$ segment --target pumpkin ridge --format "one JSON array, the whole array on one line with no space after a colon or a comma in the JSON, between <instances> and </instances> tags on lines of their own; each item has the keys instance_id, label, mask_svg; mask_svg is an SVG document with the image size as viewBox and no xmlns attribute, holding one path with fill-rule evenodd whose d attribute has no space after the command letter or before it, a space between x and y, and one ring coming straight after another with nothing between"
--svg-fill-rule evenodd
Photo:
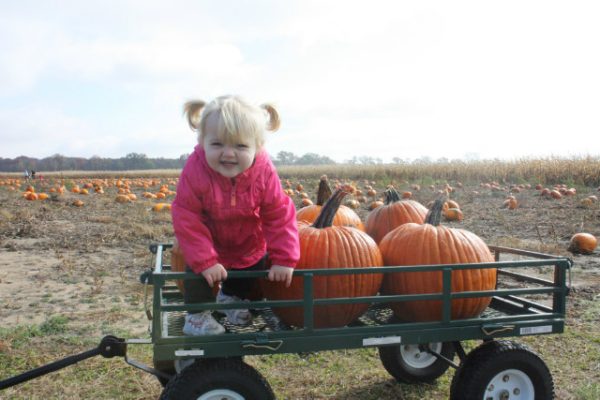
<instances>
[{"instance_id":1,"label":"pumpkin ridge","mask_svg":"<svg viewBox=\"0 0 600 400\"><path fill-rule=\"evenodd\" d=\"M452 252L451 261L448 263L453 263L460 264L465 262L470 259L466 253L468 250L466 244L463 240L460 240L460 234L459 232L447 230L447 234L452 242L450 249ZM463 270L457 270L452 272L451 288L452 292L458 292L465 291L466 287L465 280L467 277ZM461 314L468 311L464 309L466 302L461 299L457 300L456 299L451 302L452 315ZM472 300L476 302L476 299Z\"/></svg>"}]
</instances>

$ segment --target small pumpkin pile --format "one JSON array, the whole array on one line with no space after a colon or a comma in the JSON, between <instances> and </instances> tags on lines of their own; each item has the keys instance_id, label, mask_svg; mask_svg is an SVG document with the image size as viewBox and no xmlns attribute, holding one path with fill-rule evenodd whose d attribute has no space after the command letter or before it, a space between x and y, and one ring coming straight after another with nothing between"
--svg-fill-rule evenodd
<instances>
[{"instance_id":1,"label":"small pumpkin pile","mask_svg":"<svg viewBox=\"0 0 600 400\"><path fill-rule=\"evenodd\" d=\"M333 225L334 219L344 197L354 191L351 186L345 185L335 191L322 207L321 211L312 225L304 221L299 221L300 259L295 269L378 267L383 265L381 254L377 245L367 234L353 227ZM367 296L374 296L380 288L383 276L377 272L372 274L352 274L328 276L314 276L314 299L333 298L345 298ZM348 324L365 312L369 303L315 306L314 319L314 327L319 328L340 327ZM295 276L289 288L280 283L261 280L262 291L268 300L295 300L303 298L303 277ZM304 326L303 307L276 307L272 309L287 325Z\"/></svg>"},{"instance_id":2,"label":"small pumpkin pile","mask_svg":"<svg viewBox=\"0 0 600 400\"><path fill-rule=\"evenodd\" d=\"M440 225L444 199L441 198L435 201L423 224L411 223L404 224L388 233L380 242L380 249L386 266L409 266L418 265L479 263L494 262L491 252L483 240L471 232L461 229L450 228ZM401 272L385 274L381 293L390 295L411 294L442 293L442 271ZM452 270L451 292L493 290L496 283L496 268L486 268L482 269ZM440 320L442 316L441 300L424 300L423 301L393 302L391 307L398 318L409 321L427 321ZM489 305L491 298L478 297L452 300L451 318L456 319L476 317Z\"/></svg>"}]
</instances>

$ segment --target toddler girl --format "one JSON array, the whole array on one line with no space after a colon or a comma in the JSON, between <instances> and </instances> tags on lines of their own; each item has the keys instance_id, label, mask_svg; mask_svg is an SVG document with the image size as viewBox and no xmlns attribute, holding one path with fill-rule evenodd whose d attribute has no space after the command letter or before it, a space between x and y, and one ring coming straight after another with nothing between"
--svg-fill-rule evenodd
<instances>
[{"instance_id":1,"label":"toddler girl","mask_svg":"<svg viewBox=\"0 0 600 400\"><path fill-rule=\"evenodd\" d=\"M290 285L294 268L299 258L299 244L294 205L290 198L284 194L277 172L263 147L265 130L276 131L281 123L276 108L268 104L257 107L236 96L221 96L206 105L202 100L185 103L184 110L190 127L198 133L198 144L184 166L178 184L176 197L172 204L172 216L174 231L189 270L202 275L206 279L184 280L184 303L215 301L211 288L223 280L216 298L217 303L246 300L256 279L227 279L227 269L261 270L267 268L267 257L272 265L269 270L268 279ZM187 335L203 335L224 333L224 327L212 317L211 310L186 315L183 332ZM231 323L241 325L249 323L252 317L248 309L222 310Z\"/></svg>"}]
</instances>

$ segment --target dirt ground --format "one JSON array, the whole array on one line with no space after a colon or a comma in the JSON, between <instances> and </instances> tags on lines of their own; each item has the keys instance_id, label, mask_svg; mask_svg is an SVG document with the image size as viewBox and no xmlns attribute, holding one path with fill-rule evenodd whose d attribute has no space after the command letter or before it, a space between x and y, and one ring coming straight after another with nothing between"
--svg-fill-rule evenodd
<instances>
[{"instance_id":1,"label":"dirt ground","mask_svg":"<svg viewBox=\"0 0 600 400\"><path fill-rule=\"evenodd\" d=\"M138 189L138 200L127 204L115 203L115 193L82 195L69 193L42 201L25 201L19 192L0 187L0 304L0 318L4 327L41 323L51 315L67 314L71 320L86 323L103 318L105 308L118 308L123 321L132 332L144 332L148 326L142 310L143 286L139 282L139 274L150 267L151 258L147 245L158 242L171 242L173 237L169 212L154 212L150 209L157 201L144 199ZM573 255L567 251L569 239L574 233L584 231L600 237L600 203L586 209L578 206L581 198L594 193L594 189L558 200L542 198L534 188L515 194L521 205L515 211L500 207L508 193L483 189L479 186L456 190L450 196L461 205L465 218L460 222L448 222L451 226L471 230L490 244L532 250L573 258L574 264L571 276L573 289L598 297L600 292L600 253L598 249L591 255ZM429 188L414 192L414 199L426 204L436 196ZM304 182L308 194L314 199L315 182ZM357 210L364 221L368 212L365 204ZM76 207L71 204L76 198L85 201L84 207Z\"/></svg>"}]
</instances>

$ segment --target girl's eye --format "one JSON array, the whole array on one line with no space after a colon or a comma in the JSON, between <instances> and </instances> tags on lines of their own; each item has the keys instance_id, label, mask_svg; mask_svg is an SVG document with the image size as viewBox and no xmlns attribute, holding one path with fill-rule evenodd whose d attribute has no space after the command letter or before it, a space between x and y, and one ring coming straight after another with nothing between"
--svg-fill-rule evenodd
<instances>
[{"instance_id":1,"label":"girl's eye","mask_svg":"<svg viewBox=\"0 0 600 400\"><path fill-rule=\"evenodd\" d=\"M216 147L221 147L222 145L222 143L220 142L213 142L212 141L211 146Z\"/></svg>"},{"instance_id":2,"label":"girl's eye","mask_svg":"<svg viewBox=\"0 0 600 400\"><path fill-rule=\"evenodd\" d=\"M237 144L236 147L240 149L247 149L249 146L245 144Z\"/></svg>"}]
</instances>

